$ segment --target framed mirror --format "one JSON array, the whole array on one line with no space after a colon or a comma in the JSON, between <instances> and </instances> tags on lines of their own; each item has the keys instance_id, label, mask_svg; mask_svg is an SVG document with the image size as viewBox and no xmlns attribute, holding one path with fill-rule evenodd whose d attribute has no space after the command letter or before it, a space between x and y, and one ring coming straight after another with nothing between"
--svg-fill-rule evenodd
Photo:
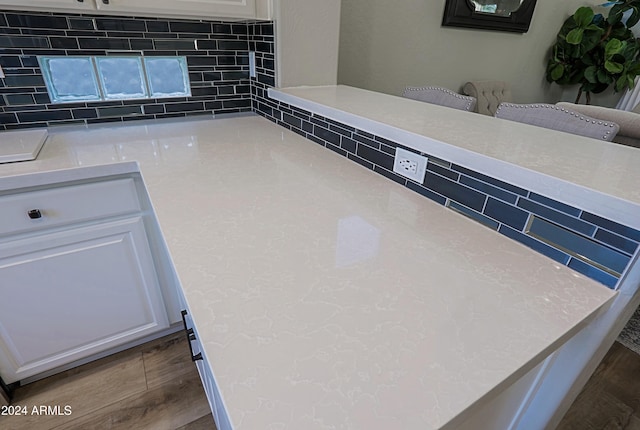
<instances>
[{"instance_id":1,"label":"framed mirror","mask_svg":"<svg viewBox=\"0 0 640 430\"><path fill-rule=\"evenodd\" d=\"M449 26L482 29L523 33L528 32L535 5L537 0L446 0L442 26Z\"/></svg>"}]
</instances>

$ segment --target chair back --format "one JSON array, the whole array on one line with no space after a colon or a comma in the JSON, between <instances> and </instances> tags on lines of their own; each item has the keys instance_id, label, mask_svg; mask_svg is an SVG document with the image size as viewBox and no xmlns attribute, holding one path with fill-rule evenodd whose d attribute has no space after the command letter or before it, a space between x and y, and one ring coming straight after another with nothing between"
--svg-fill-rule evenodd
<instances>
[{"instance_id":1,"label":"chair back","mask_svg":"<svg viewBox=\"0 0 640 430\"><path fill-rule=\"evenodd\" d=\"M523 104L501 103L495 113L495 117L547 128L606 141L611 141L615 137L619 130L619 125L613 122L600 120L556 105L548 104Z\"/></svg>"},{"instance_id":2,"label":"chair back","mask_svg":"<svg viewBox=\"0 0 640 430\"><path fill-rule=\"evenodd\" d=\"M512 94L509 83L502 81L470 81L465 84L463 88L463 94L477 98L476 112L486 115L493 116L501 102L512 102Z\"/></svg>"},{"instance_id":3,"label":"chair back","mask_svg":"<svg viewBox=\"0 0 640 430\"><path fill-rule=\"evenodd\" d=\"M476 98L462 95L445 88L434 86L427 87L406 87L403 93L403 97L438 105L468 111L473 111L477 102Z\"/></svg>"}]
</instances>

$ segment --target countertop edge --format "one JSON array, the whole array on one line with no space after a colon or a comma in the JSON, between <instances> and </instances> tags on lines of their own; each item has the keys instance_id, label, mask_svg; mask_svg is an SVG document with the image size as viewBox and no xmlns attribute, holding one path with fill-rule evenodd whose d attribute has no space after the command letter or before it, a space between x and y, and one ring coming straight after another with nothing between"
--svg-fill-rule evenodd
<instances>
[{"instance_id":1,"label":"countertop edge","mask_svg":"<svg viewBox=\"0 0 640 430\"><path fill-rule=\"evenodd\" d=\"M101 177L142 172L137 161L127 161L125 162L117 162L106 164L94 165L83 167L68 167L59 169L45 170L38 172L32 172L2 177L0 181L0 192L8 191L52 185L52 184L101 178Z\"/></svg>"}]
</instances>

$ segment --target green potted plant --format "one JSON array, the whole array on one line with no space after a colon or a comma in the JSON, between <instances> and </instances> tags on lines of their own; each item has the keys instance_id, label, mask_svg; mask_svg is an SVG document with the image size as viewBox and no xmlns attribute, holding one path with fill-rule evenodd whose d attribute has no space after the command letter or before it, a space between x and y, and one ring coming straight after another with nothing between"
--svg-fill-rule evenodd
<instances>
[{"instance_id":1,"label":"green potted plant","mask_svg":"<svg viewBox=\"0 0 640 430\"><path fill-rule=\"evenodd\" d=\"M549 82L555 82L560 85L580 85L575 103L579 103L583 92L586 96L586 103L590 104L591 93L601 93L612 85L615 92L619 92L627 88L633 88L636 76L640 75L640 43L630 29L640 21L640 0L623 0L615 2L609 2L602 5L611 7L606 18L601 14L596 14L591 7L581 7L565 21L558 34L556 42L552 48L546 71L546 77Z\"/></svg>"}]
</instances>

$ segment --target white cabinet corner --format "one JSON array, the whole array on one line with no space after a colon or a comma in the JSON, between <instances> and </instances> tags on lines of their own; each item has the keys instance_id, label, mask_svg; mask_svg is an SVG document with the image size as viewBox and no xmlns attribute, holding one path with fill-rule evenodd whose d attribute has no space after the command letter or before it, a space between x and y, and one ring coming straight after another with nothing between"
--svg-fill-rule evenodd
<instances>
[{"instance_id":1,"label":"white cabinet corner","mask_svg":"<svg viewBox=\"0 0 640 430\"><path fill-rule=\"evenodd\" d=\"M166 330L171 323L157 274L139 202L133 200L135 185L132 178L107 181L22 192L0 196L0 206L12 230L0 232L0 360L0 375L7 384L44 373Z\"/></svg>"}]
</instances>

